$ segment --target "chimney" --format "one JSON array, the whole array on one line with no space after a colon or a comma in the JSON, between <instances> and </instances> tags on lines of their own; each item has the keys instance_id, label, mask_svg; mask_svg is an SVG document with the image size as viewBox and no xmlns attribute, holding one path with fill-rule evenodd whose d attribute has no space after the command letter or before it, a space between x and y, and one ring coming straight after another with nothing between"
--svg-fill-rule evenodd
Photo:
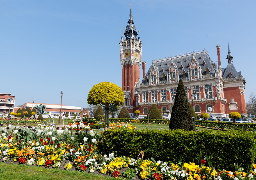
<instances>
[{"instance_id":1,"label":"chimney","mask_svg":"<svg viewBox=\"0 0 256 180\"><path fill-rule=\"evenodd\" d=\"M143 79L145 76L145 70L146 62L144 60L142 63L143 75Z\"/></svg>"},{"instance_id":2,"label":"chimney","mask_svg":"<svg viewBox=\"0 0 256 180\"><path fill-rule=\"evenodd\" d=\"M221 66L220 53L220 46L218 45L216 46L217 50L218 62L218 66L220 67Z\"/></svg>"}]
</instances>

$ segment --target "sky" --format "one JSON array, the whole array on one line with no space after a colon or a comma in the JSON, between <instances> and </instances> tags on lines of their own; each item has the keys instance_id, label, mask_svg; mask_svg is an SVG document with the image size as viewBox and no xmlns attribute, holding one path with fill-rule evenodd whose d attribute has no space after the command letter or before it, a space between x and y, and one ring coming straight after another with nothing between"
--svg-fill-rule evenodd
<instances>
[{"instance_id":1,"label":"sky","mask_svg":"<svg viewBox=\"0 0 256 180\"><path fill-rule=\"evenodd\" d=\"M237 71L241 71L246 81L245 89L246 101L248 101L251 93L256 93L256 85L254 75L256 64L255 60L256 44L256 10L256 0L242 0L182 0L178 1L168 0L97 0L90 1L79 0L11 0L0 0L0 56L1 72L0 93L12 93L16 98L15 106L34 101L36 103L60 104L61 98L60 92L63 91L63 105L88 107L87 96L93 85L106 81L122 86L122 74L120 60L120 50L119 43L122 33L127 24L131 4L133 19L142 41L142 61L146 61L146 72L154 60L206 49L213 62L217 62L217 55L216 44L221 46L220 52L222 68L227 66L228 42L233 56L233 63Z\"/></svg>"}]
</instances>

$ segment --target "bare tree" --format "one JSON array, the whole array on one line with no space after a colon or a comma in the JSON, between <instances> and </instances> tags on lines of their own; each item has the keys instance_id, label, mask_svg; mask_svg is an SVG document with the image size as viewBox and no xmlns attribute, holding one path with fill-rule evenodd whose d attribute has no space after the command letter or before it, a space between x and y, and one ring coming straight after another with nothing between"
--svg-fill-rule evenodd
<instances>
[{"instance_id":1,"label":"bare tree","mask_svg":"<svg viewBox=\"0 0 256 180\"><path fill-rule=\"evenodd\" d=\"M246 105L247 113L249 115L256 115L256 95L253 93L251 93L249 97L249 99Z\"/></svg>"}]
</instances>

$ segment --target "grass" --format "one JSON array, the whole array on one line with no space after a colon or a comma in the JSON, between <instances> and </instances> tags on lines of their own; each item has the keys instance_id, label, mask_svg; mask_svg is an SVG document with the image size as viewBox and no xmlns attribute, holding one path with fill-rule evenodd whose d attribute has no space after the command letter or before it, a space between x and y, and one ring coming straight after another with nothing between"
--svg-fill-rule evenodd
<instances>
[{"instance_id":1,"label":"grass","mask_svg":"<svg viewBox=\"0 0 256 180\"><path fill-rule=\"evenodd\" d=\"M147 129L151 130L155 129L162 130L169 130L169 124L149 124L148 126L148 124L132 123L131 124L131 125L137 127L135 128L139 130L143 129Z\"/></svg>"},{"instance_id":2,"label":"grass","mask_svg":"<svg viewBox=\"0 0 256 180\"><path fill-rule=\"evenodd\" d=\"M116 178L99 175L95 175L95 174L76 171L71 171L56 169L47 169L43 167L33 166L24 165L12 164L8 164L1 162L0 165L0 179L7 180L5 179L20 180L63 180L61 179L70 180L79 179L84 180L82 179L95 180L99 180L103 179L108 180L113 180Z\"/></svg>"}]
</instances>

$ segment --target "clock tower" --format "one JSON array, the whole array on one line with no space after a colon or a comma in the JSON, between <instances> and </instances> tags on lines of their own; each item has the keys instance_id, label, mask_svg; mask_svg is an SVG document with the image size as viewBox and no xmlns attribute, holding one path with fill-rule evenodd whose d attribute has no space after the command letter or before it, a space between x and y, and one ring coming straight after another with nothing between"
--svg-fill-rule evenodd
<instances>
[{"instance_id":1,"label":"clock tower","mask_svg":"<svg viewBox=\"0 0 256 180\"><path fill-rule=\"evenodd\" d=\"M130 113L133 113L135 109L138 109L136 101L135 92L135 86L138 81L139 83L140 74L140 70L142 51L142 41L141 41L133 21L132 12L130 7L130 10L129 19L124 33L121 38L120 43L120 60L122 68L122 89L124 93L125 101L125 105Z\"/></svg>"}]
</instances>

